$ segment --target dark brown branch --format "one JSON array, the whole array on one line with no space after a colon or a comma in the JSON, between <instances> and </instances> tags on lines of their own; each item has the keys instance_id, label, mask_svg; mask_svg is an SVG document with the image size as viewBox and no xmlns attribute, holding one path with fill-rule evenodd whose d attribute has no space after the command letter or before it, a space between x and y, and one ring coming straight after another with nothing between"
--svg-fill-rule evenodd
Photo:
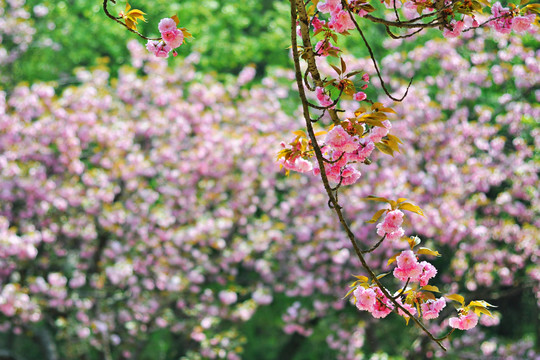
<instances>
[{"instance_id":1,"label":"dark brown branch","mask_svg":"<svg viewBox=\"0 0 540 360\"><path fill-rule=\"evenodd\" d=\"M307 56L307 65L316 86L323 88L324 85L317 67L310 37L309 20L304 4L302 0L296 0L295 18L291 20L294 22L294 27L293 31L296 31L296 18L298 18L301 29L302 40L304 47L304 51ZM336 111L333 109L328 109L329 114L334 124L338 124L339 120ZM294 38L295 41L291 44L294 52L298 53L296 38L296 32ZM302 80L298 85L299 87L303 87Z\"/></svg>"}]
</instances>

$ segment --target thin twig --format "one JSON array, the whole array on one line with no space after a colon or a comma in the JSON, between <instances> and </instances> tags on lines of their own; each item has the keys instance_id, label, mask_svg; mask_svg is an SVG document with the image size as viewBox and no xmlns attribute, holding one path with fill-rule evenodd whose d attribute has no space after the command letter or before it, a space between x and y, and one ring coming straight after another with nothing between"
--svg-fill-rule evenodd
<instances>
[{"instance_id":1,"label":"thin twig","mask_svg":"<svg viewBox=\"0 0 540 360\"><path fill-rule=\"evenodd\" d=\"M372 252L378 248L382 243L385 239L386 237L386 233L374 246L366 250L363 250L362 253L363 254Z\"/></svg>"},{"instance_id":2,"label":"thin twig","mask_svg":"<svg viewBox=\"0 0 540 360\"><path fill-rule=\"evenodd\" d=\"M407 96L409 89L413 80L412 76L404 94L400 99L396 98L392 96L386 87L385 83L383 79L372 50L363 32L357 22L352 12L348 10L349 15L355 26L361 36L368 51L377 73L378 77L381 82L381 85L384 91L389 98L395 101L400 102Z\"/></svg>"}]
</instances>

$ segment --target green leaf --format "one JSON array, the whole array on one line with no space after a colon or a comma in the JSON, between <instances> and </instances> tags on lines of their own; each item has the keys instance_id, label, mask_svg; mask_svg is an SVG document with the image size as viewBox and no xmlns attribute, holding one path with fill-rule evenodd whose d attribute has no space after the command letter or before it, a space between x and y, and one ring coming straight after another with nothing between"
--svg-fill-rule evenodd
<instances>
[{"instance_id":1,"label":"green leaf","mask_svg":"<svg viewBox=\"0 0 540 360\"><path fill-rule=\"evenodd\" d=\"M425 290L433 292L440 292L437 286L427 285L426 285L421 288L423 290Z\"/></svg>"},{"instance_id":2,"label":"green leaf","mask_svg":"<svg viewBox=\"0 0 540 360\"><path fill-rule=\"evenodd\" d=\"M388 275L389 274L391 273L389 272L381 274L376 277L378 279L380 279Z\"/></svg>"},{"instance_id":3,"label":"green leaf","mask_svg":"<svg viewBox=\"0 0 540 360\"><path fill-rule=\"evenodd\" d=\"M378 197L371 195L370 195L367 197L362 199L364 200L380 202L385 202L389 203L391 201L383 197Z\"/></svg>"},{"instance_id":4,"label":"green leaf","mask_svg":"<svg viewBox=\"0 0 540 360\"><path fill-rule=\"evenodd\" d=\"M356 289L356 287L355 287L351 289L350 289L342 299L345 299L351 295Z\"/></svg>"},{"instance_id":5,"label":"green leaf","mask_svg":"<svg viewBox=\"0 0 540 360\"><path fill-rule=\"evenodd\" d=\"M490 311L483 307L474 307L474 311L479 317L482 314L489 315L487 316L493 317L493 316Z\"/></svg>"},{"instance_id":6,"label":"green leaf","mask_svg":"<svg viewBox=\"0 0 540 360\"><path fill-rule=\"evenodd\" d=\"M424 216L424 214L421 208L418 206L411 203L406 202L404 203L399 204L398 209L409 211L416 213L422 216Z\"/></svg>"},{"instance_id":7,"label":"green leaf","mask_svg":"<svg viewBox=\"0 0 540 360\"><path fill-rule=\"evenodd\" d=\"M427 299L436 300L436 299L435 295L431 292L427 291L421 293L422 297L422 298Z\"/></svg>"},{"instance_id":8,"label":"green leaf","mask_svg":"<svg viewBox=\"0 0 540 360\"><path fill-rule=\"evenodd\" d=\"M349 78L358 74L362 72L361 70L358 70L350 72L345 76L348 78Z\"/></svg>"},{"instance_id":9,"label":"green leaf","mask_svg":"<svg viewBox=\"0 0 540 360\"><path fill-rule=\"evenodd\" d=\"M362 276L354 275L352 276L356 278L360 281L366 283L364 282L368 282L369 278L365 276Z\"/></svg>"},{"instance_id":10,"label":"green leaf","mask_svg":"<svg viewBox=\"0 0 540 360\"><path fill-rule=\"evenodd\" d=\"M397 255L398 257L401 253L401 252L394 255L388 260L387 264L388 266L394 262L396 261Z\"/></svg>"},{"instance_id":11,"label":"green leaf","mask_svg":"<svg viewBox=\"0 0 540 360\"><path fill-rule=\"evenodd\" d=\"M483 308L492 307L497 307L495 306L490 304L483 300L474 300L476 301L471 301L468 306L483 307Z\"/></svg>"},{"instance_id":12,"label":"green leaf","mask_svg":"<svg viewBox=\"0 0 540 360\"><path fill-rule=\"evenodd\" d=\"M437 251L435 251L428 248L422 247L418 249L417 254L420 255L430 255L434 256L439 257L442 255Z\"/></svg>"},{"instance_id":13,"label":"green leaf","mask_svg":"<svg viewBox=\"0 0 540 360\"><path fill-rule=\"evenodd\" d=\"M464 297L458 294L451 294L449 295L445 295L446 298L461 303L462 306L464 306Z\"/></svg>"},{"instance_id":14,"label":"green leaf","mask_svg":"<svg viewBox=\"0 0 540 360\"><path fill-rule=\"evenodd\" d=\"M367 223L374 223L381 217L383 213L387 211L387 209L381 209L380 211L379 209Z\"/></svg>"},{"instance_id":15,"label":"green leaf","mask_svg":"<svg viewBox=\"0 0 540 360\"><path fill-rule=\"evenodd\" d=\"M388 146L382 143L376 143L375 146L382 152L388 155L393 156L394 152L394 150Z\"/></svg>"}]
</instances>

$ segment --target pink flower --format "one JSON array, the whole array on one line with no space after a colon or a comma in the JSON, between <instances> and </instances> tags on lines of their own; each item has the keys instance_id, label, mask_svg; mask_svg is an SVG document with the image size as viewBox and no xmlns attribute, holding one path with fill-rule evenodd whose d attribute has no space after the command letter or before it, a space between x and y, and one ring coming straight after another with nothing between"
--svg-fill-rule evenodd
<instances>
[{"instance_id":1,"label":"pink flower","mask_svg":"<svg viewBox=\"0 0 540 360\"><path fill-rule=\"evenodd\" d=\"M175 30L177 26L176 22L171 18L165 18L161 19L158 25L158 28L161 33L169 32Z\"/></svg>"},{"instance_id":2,"label":"pink flower","mask_svg":"<svg viewBox=\"0 0 540 360\"><path fill-rule=\"evenodd\" d=\"M422 266L422 270L420 275L418 279L420 283L420 286L424 286L428 284L429 279L433 278L437 273L436 269L432 264L425 261L423 261L419 264Z\"/></svg>"},{"instance_id":3,"label":"pink flower","mask_svg":"<svg viewBox=\"0 0 540 360\"><path fill-rule=\"evenodd\" d=\"M416 281L421 274L423 266L419 264L414 253L410 250L406 250L408 251L404 251L396 258L397 266L394 270L393 273L395 277L402 281L407 281L407 279L411 279L411 281Z\"/></svg>"},{"instance_id":4,"label":"pink flower","mask_svg":"<svg viewBox=\"0 0 540 360\"><path fill-rule=\"evenodd\" d=\"M473 311L469 311L469 313L465 315L459 315L459 317L454 317L449 319L449 323L450 327L455 328L462 330L468 330L473 328L477 325L478 321L478 317Z\"/></svg>"},{"instance_id":5,"label":"pink flower","mask_svg":"<svg viewBox=\"0 0 540 360\"><path fill-rule=\"evenodd\" d=\"M342 152L350 153L355 151L360 147L358 137L349 135L343 128L342 126L336 126L328 132L325 139L325 143L333 149Z\"/></svg>"},{"instance_id":6,"label":"pink flower","mask_svg":"<svg viewBox=\"0 0 540 360\"><path fill-rule=\"evenodd\" d=\"M389 233L397 230L403 222L404 213L399 210L393 210L387 212L384 219L382 223L378 224L377 228L380 229L386 233ZM384 235L378 234L382 237Z\"/></svg>"},{"instance_id":7,"label":"pink flower","mask_svg":"<svg viewBox=\"0 0 540 360\"><path fill-rule=\"evenodd\" d=\"M377 143L381 141L383 137L387 135L389 133L389 129L387 127L383 127L375 126L371 131L370 135L368 137L375 143Z\"/></svg>"},{"instance_id":8,"label":"pink flower","mask_svg":"<svg viewBox=\"0 0 540 360\"><path fill-rule=\"evenodd\" d=\"M159 43L159 41L151 40L149 40L146 45L146 49L151 53L155 55L155 54L157 50L157 46Z\"/></svg>"},{"instance_id":9,"label":"pink flower","mask_svg":"<svg viewBox=\"0 0 540 360\"><path fill-rule=\"evenodd\" d=\"M359 285L353 293L356 299L356 307L360 310L372 311L376 301L376 295L375 291L371 288L365 289Z\"/></svg>"},{"instance_id":10,"label":"pink flower","mask_svg":"<svg viewBox=\"0 0 540 360\"><path fill-rule=\"evenodd\" d=\"M349 158L350 162L351 161L363 162L372 153L375 148L375 144L368 138L361 138L359 142L360 146L357 152L351 154Z\"/></svg>"},{"instance_id":11,"label":"pink flower","mask_svg":"<svg viewBox=\"0 0 540 360\"><path fill-rule=\"evenodd\" d=\"M170 46L165 43L160 43L156 46L156 50L155 55L158 57L168 58L169 53L172 49Z\"/></svg>"},{"instance_id":12,"label":"pink flower","mask_svg":"<svg viewBox=\"0 0 540 360\"><path fill-rule=\"evenodd\" d=\"M355 25L351 18L350 14L346 11L342 10L337 13L333 14L329 22L328 26L340 34L348 30L354 29Z\"/></svg>"},{"instance_id":13,"label":"pink flower","mask_svg":"<svg viewBox=\"0 0 540 360\"><path fill-rule=\"evenodd\" d=\"M457 23L454 19L450 24L452 28L452 30L445 28L443 32L443 36L447 38L452 38L456 37L460 35L464 28L465 24L463 21L457 21Z\"/></svg>"},{"instance_id":14,"label":"pink flower","mask_svg":"<svg viewBox=\"0 0 540 360\"><path fill-rule=\"evenodd\" d=\"M493 18L497 18L494 20L487 23L498 32L505 34L510 33L512 29L512 25L513 19L510 15L510 12L508 8L503 8L500 2L496 2L492 7L492 12Z\"/></svg>"},{"instance_id":15,"label":"pink flower","mask_svg":"<svg viewBox=\"0 0 540 360\"><path fill-rule=\"evenodd\" d=\"M384 318L392 311L394 307L388 298L383 294L381 290L378 287L374 289L377 294L377 299L375 303L371 312L374 317L377 318Z\"/></svg>"},{"instance_id":16,"label":"pink flower","mask_svg":"<svg viewBox=\"0 0 540 360\"><path fill-rule=\"evenodd\" d=\"M317 87L315 91L317 99L318 99L319 103L322 107L328 107L333 104L333 102L329 95L325 94L323 88L319 87Z\"/></svg>"},{"instance_id":17,"label":"pink flower","mask_svg":"<svg viewBox=\"0 0 540 360\"><path fill-rule=\"evenodd\" d=\"M363 73L362 79L363 81L368 82L370 81L370 78L368 74L366 72L364 75Z\"/></svg>"},{"instance_id":18,"label":"pink flower","mask_svg":"<svg viewBox=\"0 0 540 360\"><path fill-rule=\"evenodd\" d=\"M534 21L537 15L533 14L529 14L529 15L522 16L518 16L513 19L512 28L515 32L521 33L527 30Z\"/></svg>"},{"instance_id":19,"label":"pink flower","mask_svg":"<svg viewBox=\"0 0 540 360\"><path fill-rule=\"evenodd\" d=\"M357 101L362 101L366 99L367 97L367 95L363 92L358 92L353 95L353 99Z\"/></svg>"},{"instance_id":20,"label":"pink flower","mask_svg":"<svg viewBox=\"0 0 540 360\"><path fill-rule=\"evenodd\" d=\"M179 30L175 29L170 31L164 32L162 33L162 37L166 44L170 46L173 49L178 47L183 44L184 37L183 33Z\"/></svg>"},{"instance_id":21,"label":"pink flower","mask_svg":"<svg viewBox=\"0 0 540 360\"><path fill-rule=\"evenodd\" d=\"M316 32L320 30L326 23L326 21L322 20L321 21L318 17L314 17L312 21L313 31Z\"/></svg>"},{"instance_id":22,"label":"pink flower","mask_svg":"<svg viewBox=\"0 0 540 360\"><path fill-rule=\"evenodd\" d=\"M317 9L322 13L334 13L342 9L341 0L327 0L323 2L319 2L317 5Z\"/></svg>"},{"instance_id":23,"label":"pink flower","mask_svg":"<svg viewBox=\"0 0 540 360\"><path fill-rule=\"evenodd\" d=\"M392 232L386 234L386 239L391 242L397 240L401 239L404 235L404 231L402 228L398 228L398 229Z\"/></svg>"},{"instance_id":24,"label":"pink flower","mask_svg":"<svg viewBox=\"0 0 540 360\"><path fill-rule=\"evenodd\" d=\"M427 302L421 304L422 315L424 319L428 320L429 319L433 319L438 317L440 312L446 305L446 303L445 298L441 297L440 299L434 300L430 299L426 301Z\"/></svg>"},{"instance_id":25,"label":"pink flower","mask_svg":"<svg viewBox=\"0 0 540 360\"><path fill-rule=\"evenodd\" d=\"M160 57L167 58L169 53L172 49L170 46L163 42L159 41L157 41L149 40L146 45L147 50L155 55L155 56Z\"/></svg>"},{"instance_id":26,"label":"pink flower","mask_svg":"<svg viewBox=\"0 0 540 360\"><path fill-rule=\"evenodd\" d=\"M226 290L223 290L219 292L218 296L221 302L226 305L230 305L236 302L237 300L237 295L235 292Z\"/></svg>"},{"instance_id":27,"label":"pink flower","mask_svg":"<svg viewBox=\"0 0 540 360\"><path fill-rule=\"evenodd\" d=\"M358 180L361 176L361 172L349 165L347 165L342 172L342 177L341 184L346 186L347 185L351 185L357 182Z\"/></svg>"},{"instance_id":28,"label":"pink flower","mask_svg":"<svg viewBox=\"0 0 540 360\"><path fill-rule=\"evenodd\" d=\"M414 306L410 304L406 303L403 303L401 299L399 298L395 300L412 315L416 315L416 311L417 312ZM402 310L398 308L398 314L403 317L405 318L409 318L409 316Z\"/></svg>"}]
</instances>

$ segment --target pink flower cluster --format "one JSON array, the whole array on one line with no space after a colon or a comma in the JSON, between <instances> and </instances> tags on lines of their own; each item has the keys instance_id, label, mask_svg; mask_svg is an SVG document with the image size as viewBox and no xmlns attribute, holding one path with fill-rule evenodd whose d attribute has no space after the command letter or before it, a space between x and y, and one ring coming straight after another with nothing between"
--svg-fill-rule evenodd
<instances>
[{"instance_id":1,"label":"pink flower cluster","mask_svg":"<svg viewBox=\"0 0 540 360\"><path fill-rule=\"evenodd\" d=\"M431 299L429 299L425 302L421 304L422 315L425 320L433 319L438 317L440 312L446 305L446 301L444 297L435 300Z\"/></svg>"},{"instance_id":2,"label":"pink flower cluster","mask_svg":"<svg viewBox=\"0 0 540 360\"><path fill-rule=\"evenodd\" d=\"M319 102L320 106L327 108L333 108L332 103L333 105L333 102L330 96L324 92L324 89L320 87L316 87L315 92L317 98Z\"/></svg>"},{"instance_id":3,"label":"pink flower cluster","mask_svg":"<svg viewBox=\"0 0 540 360\"><path fill-rule=\"evenodd\" d=\"M347 31L355 28L355 26L348 11L342 8L341 0L325 0L327 1L317 3L317 9L322 13L330 13L330 19L328 23L328 27L333 30L339 33L343 33Z\"/></svg>"},{"instance_id":4,"label":"pink flower cluster","mask_svg":"<svg viewBox=\"0 0 540 360\"><path fill-rule=\"evenodd\" d=\"M478 323L479 318L474 311L470 311L466 314L461 314L457 317L453 317L449 319L449 326L453 328L456 328L462 330L468 330L474 328Z\"/></svg>"},{"instance_id":5,"label":"pink flower cluster","mask_svg":"<svg viewBox=\"0 0 540 360\"><path fill-rule=\"evenodd\" d=\"M377 234L380 236L385 236L386 234L386 239L390 241L398 240L404 235L404 231L401 225L403 222L404 213L399 210L393 210L387 212L383 221L376 226L377 230Z\"/></svg>"},{"instance_id":6,"label":"pink flower cluster","mask_svg":"<svg viewBox=\"0 0 540 360\"><path fill-rule=\"evenodd\" d=\"M492 18L493 20L489 22L489 26L496 30L498 32L504 34L508 34L513 30L518 33L521 33L527 31L536 18L536 14L530 14L522 16L517 16L513 17L509 8L503 8L500 2L496 2L491 8L492 12Z\"/></svg>"},{"instance_id":7,"label":"pink flower cluster","mask_svg":"<svg viewBox=\"0 0 540 360\"><path fill-rule=\"evenodd\" d=\"M356 305L359 310L367 311L371 313L375 318L384 318L395 308L391 302L382 292L379 287L372 287L366 288L359 286L354 290L353 294L356 300Z\"/></svg>"},{"instance_id":8,"label":"pink flower cluster","mask_svg":"<svg viewBox=\"0 0 540 360\"><path fill-rule=\"evenodd\" d=\"M425 261L419 262L412 250L405 250L396 258L397 266L393 272L394 276L401 281L406 281L410 278L409 282L419 282L421 287L428 284L429 279L433 278L437 273L436 268L431 264Z\"/></svg>"},{"instance_id":9,"label":"pink flower cluster","mask_svg":"<svg viewBox=\"0 0 540 360\"><path fill-rule=\"evenodd\" d=\"M172 50L182 45L184 41L184 35L182 31L177 28L177 24L174 19L170 18L164 18L159 22L158 27L161 34L162 40L149 40L146 46L147 50L153 54L158 57L167 58ZM173 56L177 56L176 51L173 51Z\"/></svg>"}]
</instances>

